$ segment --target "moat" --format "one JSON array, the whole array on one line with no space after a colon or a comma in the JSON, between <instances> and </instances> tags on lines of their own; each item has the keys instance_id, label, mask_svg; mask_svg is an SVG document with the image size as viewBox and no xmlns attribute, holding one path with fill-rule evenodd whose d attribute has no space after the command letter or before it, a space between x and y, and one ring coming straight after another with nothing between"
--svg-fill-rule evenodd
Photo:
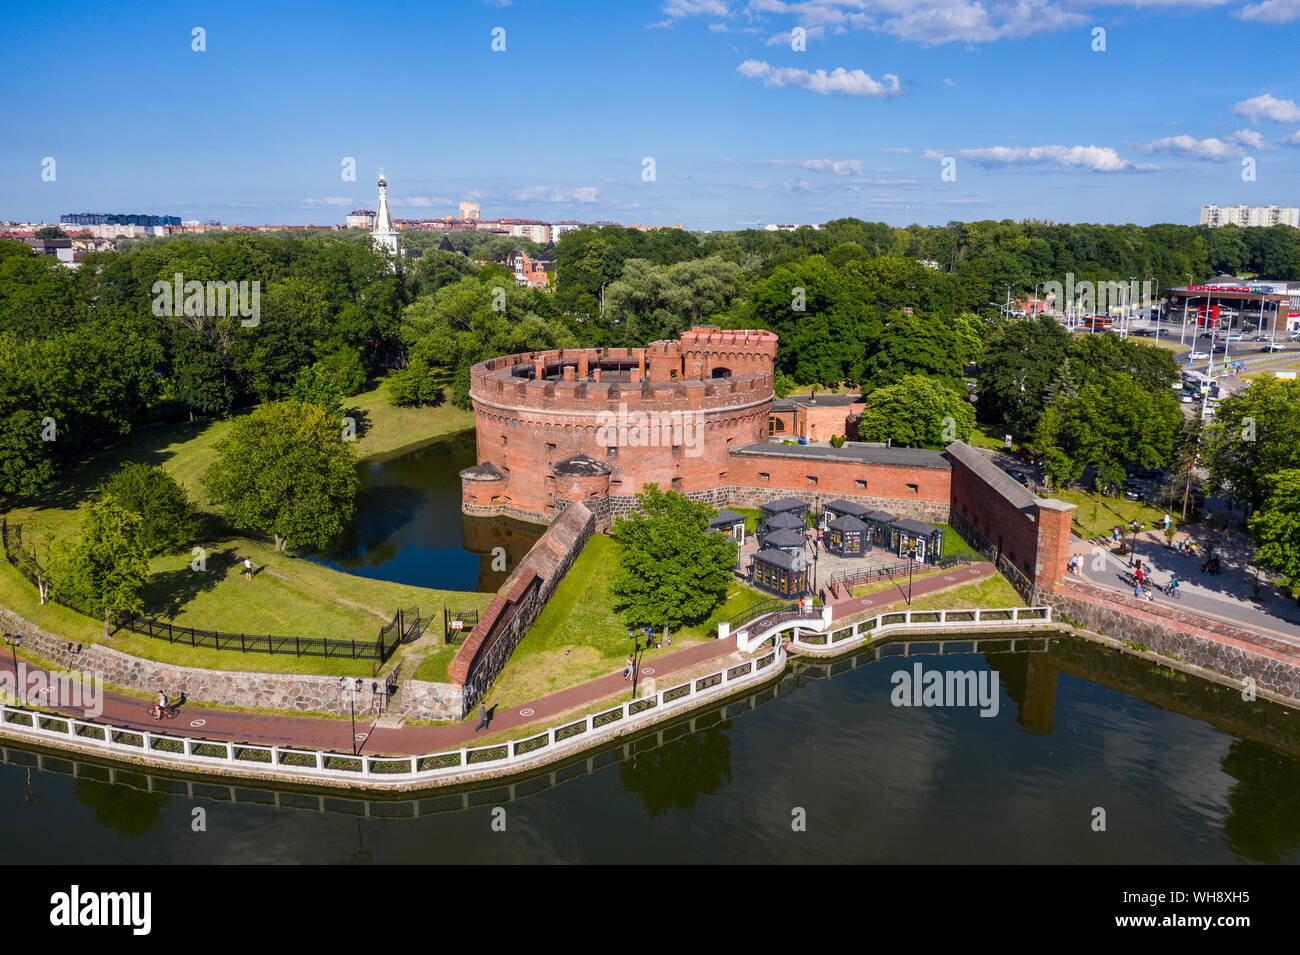
<instances>
[{"instance_id":1,"label":"moat","mask_svg":"<svg viewBox=\"0 0 1300 955\"><path fill-rule=\"evenodd\" d=\"M103 764L47 755L38 769L34 754L6 745L0 769L0 803L14 822L0 854L8 862L416 862L450 859L490 862L908 862L1195 863L1296 862L1300 855L1300 715L1073 639L1051 638L1029 653L882 658L879 662L795 665L777 685L696 715L694 727L681 720L641 737L516 782L512 793L497 782L482 788L368 802L345 793L317 794L144 773ZM891 705L891 674L918 661L937 669L997 671L1002 705L991 719L972 708L902 708ZM206 811L207 833L192 832L192 809ZM492 809L505 807L506 832L492 831ZM792 812L806 812L806 832L791 831ZM1097 807L1106 811L1106 832L1092 831Z\"/></svg>"},{"instance_id":2,"label":"moat","mask_svg":"<svg viewBox=\"0 0 1300 955\"><path fill-rule=\"evenodd\" d=\"M495 592L546 528L507 518L473 517L461 514L461 485L458 470L475 464L475 435L472 428L360 466L361 486L353 518L331 553L315 559L349 573L406 584L458 591ZM504 547L504 560L492 551Z\"/></svg>"}]
</instances>

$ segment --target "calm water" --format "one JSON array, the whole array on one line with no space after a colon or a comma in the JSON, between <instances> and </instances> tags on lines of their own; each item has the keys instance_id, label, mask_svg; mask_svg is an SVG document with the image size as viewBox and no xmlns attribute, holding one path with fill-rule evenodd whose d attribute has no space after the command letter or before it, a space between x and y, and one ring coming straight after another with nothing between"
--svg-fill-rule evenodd
<instances>
[{"instance_id":1,"label":"calm water","mask_svg":"<svg viewBox=\"0 0 1300 955\"><path fill-rule=\"evenodd\" d=\"M477 464L474 433L471 429L383 461L366 465L361 470L362 485L354 517L332 554L316 559L348 573L412 585L463 591L495 592L545 529L505 518L478 518L465 516L460 512L461 490L459 470ZM505 563L498 559L493 570L493 547L505 547Z\"/></svg>"},{"instance_id":2,"label":"calm water","mask_svg":"<svg viewBox=\"0 0 1300 955\"><path fill-rule=\"evenodd\" d=\"M518 785L531 794L508 803L501 786L464 794L439 794L420 799L421 819L407 800L365 802L330 796L322 813L315 795L289 792L280 798L301 808L274 807L266 789L238 789L233 803L227 787L196 783L199 796L184 794L185 783L155 775L153 786L172 792L142 792L146 777L121 770L122 784L109 784L105 767L81 762L77 771L96 778L73 779L71 760L47 756L47 771L20 764L35 757L10 747L0 768L0 808L8 822L0 856L5 862L394 862L473 861L754 862L1295 862L1300 855L1300 716L1266 704L1242 703L1240 696L1082 643L1058 638L1036 653L888 658L830 675L826 665L795 670L774 690L698 717L694 734L684 722L633 743L630 757L612 749L568 766ZM995 718L981 718L975 709L894 708L890 673L919 659L927 668L994 669L1000 675L1001 709ZM208 832L190 832L191 808L206 808ZM507 832L491 831L491 808L505 805ZM1093 807L1106 809L1108 832L1090 831ZM793 808L807 812L807 832L791 831Z\"/></svg>"}]
</instances>

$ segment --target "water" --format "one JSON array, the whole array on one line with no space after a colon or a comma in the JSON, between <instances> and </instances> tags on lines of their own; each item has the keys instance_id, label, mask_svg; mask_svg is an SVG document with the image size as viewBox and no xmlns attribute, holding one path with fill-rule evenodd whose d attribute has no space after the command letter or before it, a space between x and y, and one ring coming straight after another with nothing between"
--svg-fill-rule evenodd
<instances>
[{"instance_id":1,"label":"water","mask_svg":"<svg viewBox=\"0 0 1300 955\"><path fill-rule=\"evenodd\" d=\"M71 779L72 760L46 756L47 771L18 764L35 757L9 747L0 766L0 808L8 822L0 853L5 862L465 862L1127 862L1131 863L1294 862L1300 857L1300 716L1087 644L1061 637L1041 644L1044 652L883 659L850 669L850 663L797 667L774 689L700 714L693 734L683 721L633 741L626 757L620 746L520 782L514 802L502 786L373 801L326 795L282 791L280 809L264 783L247 783L231 797L228 785L195 781L196 796L186 794L186 782L155 774L150 794L146 775L123 768L119 784L109 784L105 766L82 762ZM1003 692L997 717L981 718L975 709L894 708L890 674L919 660L928 668L995 669ZM208 832L191 833L191 810L206 809ZM507 831L491 831L493 806L505 806ZM1106 810L1107 832L1090 828L1096 807ZM791 831L795 809L806 811L807 831Z\"/></svg>"},{"instance_id":2,"label":"water","mask_svg":"<svg viewBox=\"0 0 1300 955\"><path fill-rule=\"evenodd\" d=\"M311 558L348 573L411 585L462 591L495 592L544 531L542 527L504 518L482 518L463 515L460 510L461 494L460 469L477 464L474 431L469 430L361 467L361 485L354 517L330 554ZM494 560L493 548L504 547L505 559Z\"/></svg>"}]
</instances>

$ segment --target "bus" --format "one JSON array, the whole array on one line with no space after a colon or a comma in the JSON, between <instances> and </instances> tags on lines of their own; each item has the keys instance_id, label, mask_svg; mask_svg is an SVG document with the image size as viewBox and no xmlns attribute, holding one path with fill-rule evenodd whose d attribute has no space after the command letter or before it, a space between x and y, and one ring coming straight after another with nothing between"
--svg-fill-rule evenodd
<instances>
[{"instance_id":1,"label":"bus","mask_svg":"<svg viewBox=\"0 0 1300 955\"><path fill-rule=\"evenodd\" d=\"M1082 326L1090 331L1111 331L1113 328L1113 319L1108 316L1095 315L1082 317Z\"/></svg>"}]
</instances>

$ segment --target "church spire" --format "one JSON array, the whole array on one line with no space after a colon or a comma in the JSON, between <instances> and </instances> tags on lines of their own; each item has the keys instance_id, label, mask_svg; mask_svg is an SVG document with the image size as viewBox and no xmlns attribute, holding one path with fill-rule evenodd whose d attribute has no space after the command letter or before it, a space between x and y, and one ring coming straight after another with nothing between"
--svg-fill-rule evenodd
<instances>
[{"instance_id":1,"label":"church spire","mask_svg":"<svg viewBox=\"0 0 1300 955\"><path fill-rule=\"evenodd\" d=\"M387 192L387 183L382 171L378 180L379 196L375 225L372 231L372 236L377 248L384 249L395 256L398 251L398 234L388 205Z\"/></svg>"}]
</instances>

